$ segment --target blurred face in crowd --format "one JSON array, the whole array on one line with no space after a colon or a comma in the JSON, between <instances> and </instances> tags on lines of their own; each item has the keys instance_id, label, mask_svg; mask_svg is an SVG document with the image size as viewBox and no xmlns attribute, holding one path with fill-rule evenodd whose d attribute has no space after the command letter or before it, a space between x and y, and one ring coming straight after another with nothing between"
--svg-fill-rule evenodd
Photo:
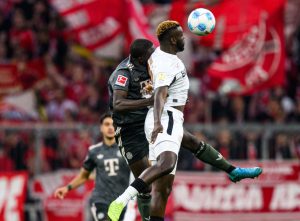
<instances>
[{"instance_id":1,"label":"blurred face in crowd","mask_svg":"<svg viewBox=\"0 0 300 221\"><path fill-rule=\"evenodd\" d=\"M13 23L16 28L21 29L25 27L25 20L24 16L21 11L17 10L18 11L15 11L13 19Z\"/></svg>"},{"instance_id":2,"label":"blurred face in crowd","mask_svg":"<svg viewBox=\"0 0 300 221\"><path fill-rule=\"evenodd\" d=\"M240 113L244 111L244 102L242 97L238 96L233 99L232 107L233 105L233 110L238 113Z\"/></svg>"},{"instance_id":3,"label":"blurred face in crowd","mask_svg":"<svg viewBox=\"0 0 300 221\"><path fill-rule=\"evenodd\" d=\"M100 126L100 130L103 136L104 137L108 139L112 139L114 138L115 132L113 124L113 119L110 117L106 117L103 121L101 125Z\"/></svg>"},{"instance_id":4,"label":"blurred face in crowd","mask_svg":"<svg viewBox=\"0 0 300 221\"><path fill-rule=\"evenodd\" d=\"M63 102L65 97L64 92L64 91L60 89L61 90L57 90L55 96L56 100L59 102Z\"/></svg>"},{"instance_id":5,"label":"blurred face in crowd","mask_svg":"<svg viewBox=\"0 0 300 221\"><path fill-rule=\"evenodd\" d=\"M229 131L227 130L222 130L218 135L218 140L221 145L225 145L226 146L230 144L231 139L231 135Z\"/></svg>"},{"instance_id":6,"label":"blurred face in crowd","mask_svg":"<svg viewBox=\"0 0 300 221\"><path fill-rule=\"evenodd\" d=\"M84 81L84 71L82 66L80 65L75 65L73 68L73 78L74 82L78 82L79 83Z\"/></svg>"}]
</instances>

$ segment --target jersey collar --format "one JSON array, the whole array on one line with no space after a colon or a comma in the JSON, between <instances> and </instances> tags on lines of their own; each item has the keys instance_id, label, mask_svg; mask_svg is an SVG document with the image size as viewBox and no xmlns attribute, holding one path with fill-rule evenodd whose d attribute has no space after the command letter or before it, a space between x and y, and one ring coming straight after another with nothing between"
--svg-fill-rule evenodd
<instances>
[{"instance_id":1,"label":"jersey collar","mask_svg":"<svg viewBox=\"0 0 300 221\"><path fill-rule=\"evenodd\" d=\"M177 59L177 55L172 54L165 52L160 49L160 47L157 47L156 51L157 49L157 51L165 56L171 57L172 58L176 57Z\"/></svg>"}]
</instances>

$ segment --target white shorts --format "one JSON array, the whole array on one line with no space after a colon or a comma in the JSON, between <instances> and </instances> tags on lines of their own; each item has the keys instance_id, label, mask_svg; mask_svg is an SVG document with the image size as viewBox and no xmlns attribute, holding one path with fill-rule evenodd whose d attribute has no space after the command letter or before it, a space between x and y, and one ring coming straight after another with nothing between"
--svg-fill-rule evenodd
<instances>
[{"instance_id":1,"label":"white shorts","mask_svg":"<svg viewBox=\"0 0 300 221\"><path fill-rule=\"evenodd\" d=\"M174 108L170 107L165 107L162 114L161 118L161 122L163 127L163 133L159 133L156 140L154 144L150 144L151 139L151 135L154 127L154 123L153 108L149 109L145 122L145 131L146 137L149 143L150 143L149 147L149 161L156 161L158 157L162 152L169 151L174 152L177 156L180 148L183 135L183 121L184 121L182 112ZM176 168L170 174L175 174Z\"/></svg>"}]
</instances>

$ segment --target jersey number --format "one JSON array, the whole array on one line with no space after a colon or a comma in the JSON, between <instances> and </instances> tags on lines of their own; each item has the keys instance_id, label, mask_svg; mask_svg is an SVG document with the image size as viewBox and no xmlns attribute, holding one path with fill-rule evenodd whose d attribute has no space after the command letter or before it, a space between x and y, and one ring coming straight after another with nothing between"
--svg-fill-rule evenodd
<instances>
[{"instance_id":1,"label":"jersey number","mask_svg":"<svg viewBox=\"0 0 300 221\"><path fill-rule=\"evenodd\" d=\"M104 160L105 171L109 172L108 173L108 176L116 176L117 174L118 169L119 171L119 160L118 158L114 158L112 159L108 159Z\"/></svg>"}]
</instances>

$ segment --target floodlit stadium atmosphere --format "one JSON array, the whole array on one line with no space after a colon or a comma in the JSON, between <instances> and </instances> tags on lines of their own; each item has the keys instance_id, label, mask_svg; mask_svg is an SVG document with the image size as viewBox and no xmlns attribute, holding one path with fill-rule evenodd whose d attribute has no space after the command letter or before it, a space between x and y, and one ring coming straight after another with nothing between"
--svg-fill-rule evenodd
<instances>
[{"instance_id":1,"label":"floodlit stadium atmosphere","mask_svg":"<svg viewBox=\"0 0 300 221\"><path fill-rule=\"evenodd\" d=\"M300 0L84 0L0 0L0 221L259 221L300 221Z\"/></svg>"}]
</instances>

